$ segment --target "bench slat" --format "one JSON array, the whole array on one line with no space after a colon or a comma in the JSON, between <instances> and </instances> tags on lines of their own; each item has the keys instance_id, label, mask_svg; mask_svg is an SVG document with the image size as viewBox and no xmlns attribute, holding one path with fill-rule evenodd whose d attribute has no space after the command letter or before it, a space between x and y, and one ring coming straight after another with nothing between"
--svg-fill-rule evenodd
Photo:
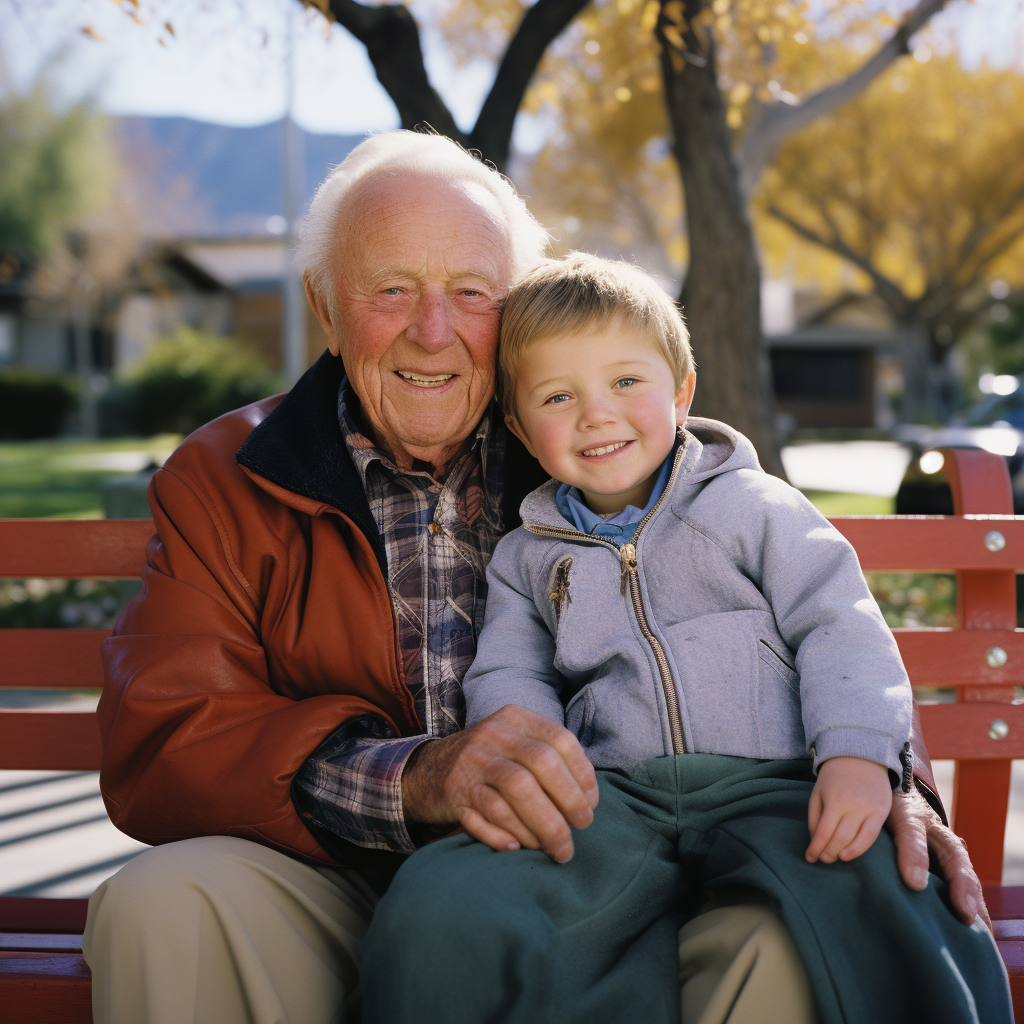
<instances>
[{"instance_id":1,"label":"bench slat","mask_svg":"<svg viewBox=\"0 0 1024 1024\"><path fill-rule=\"evenodd\" d=\"M921 724L929 754L933 759L965 759L970 760L1024 758L1024 705L989 702L958 702L920 705ZM1003 740L994 740L988 736L989 725L998 718L1009 724L1009 734Z\"/></svg>"},{"instance_id":2,"label":"bench slat","mask_svg":"<svg viewBox=\"0 0 1024 1024\"><path fill-rule=\"evenodd\" d=\"M60 520L9 519L0 521L0 577L17 578L39 577L48 578L138 578L144 565L145 547L155 531L153 521L148 519Z\"/></svg>"},{"instance_id":3,"label":"bench slat","mask_svg":"<svg viewBox=\"0 0 1024 1024\"><path fill-rule=\"evenodd\" d=\"M6 933L0 932L0 950L30 952L82 952L82 935L45 933Z\"/></svg>"},{"instance_id":4,"label":"bench slat","mask_svg":"<svg viewBox=\"0 0 1024 1024\"><path fill-rule=\"evenodd\" d=\"M1024 631L982 631L939 629L895 629L894 633L913 685L950 687L980 685L1024 685ZM4 650L3 674L0 678L0 687L35 688L101 688L104 681L98 645L111 634L109 630L61 629L8 629L0 632ZM1001 647L1009 657L1002 668L991 668L986 661L986 652L993 647Z\"/></svg>"},{"instance_id":5,"label":"bench slat","mask_svg":"<svg viewBox=\"0 0 1024 1024\"><path fill-rule=\"evenodd\" d=\"M0 951L0 1019L11 1024L92 1024L91 994L91 972L81 955Z\"/></svg>"},{"instance_id":6,"label":"bench slat","mask_svg":"<svg viewBox=\"0 0 1024 1024\"><path fill-rule=\"evenodd\" d=\"M934 686L953 687L979 685L1024 685L1024 630L941 629L898 629L892 630L911 681L916 686ZM1001 648L1007 655L1006 663L1000 668L991 668L986 661L986 653L993 647Z\"/></svg>"},{"instance_id":7,"label":"bench slat","mask_svg":"<svg viewBox=\"0 0 1024 1024\"><path fill-rule=\"evenodd\" d=\"M0 896L0 931L11 932L82 933L85 927L88 900L84 899Z\"/></svg>"},{"instance_id":8,"label":"bench slat","mask_svg":"<svg viewBox=\"0 0 1024 1024\"><path fill-rule=\"evenodd\" d=\"M984 898L992 920L1009 920L1024 919L1024 886L1005 886L993 884L983 886Z\"/></svg>"},{"instance_id":9,"label":"bench slat","mask_svg":"<svg viewBox=\"0 0 1024 1024\"><path fill-rule=\"evenodd\" d=\"M869 571L943 571L1024 568L1024 517L1007 516L949 517L900 516L880 517L845 517L830 519L831 523L848 539L857 551L862 569ZM1007 544L1000 551L990 552L984 545L984 537L993 530L1001 532Z\"/></svg>"},{"instance_id":10,"label":"bench slat","mask_svg":"<svg viewBox=\"0 0 1024 1024\"><path fill-rule=\"evenodd\" d=\"M10 710L1 710L0 715L0 769L47 770L96 770L100 768L101 748L99 730L95 712L61 712Z\"/></svg>"},{"instance_id":11,"label":"bench slat","mask_svg":"<svg viewBox=\"0 0 1024 1024\"><path fill-rule=\"evenodd\" d=\"M0 671L0 688L102 688L104 681L100 650L101 641L112 634L110 630L81 629L30 629L0 629L0 645L3 649L3 662Z\"/></svg>"}]
</instances>

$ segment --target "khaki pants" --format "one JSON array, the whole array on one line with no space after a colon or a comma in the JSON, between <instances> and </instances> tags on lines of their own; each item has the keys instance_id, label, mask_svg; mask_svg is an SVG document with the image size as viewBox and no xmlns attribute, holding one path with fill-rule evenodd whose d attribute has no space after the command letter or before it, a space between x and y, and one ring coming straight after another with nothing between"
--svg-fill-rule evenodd
<instances>
[{"instance_id":1,"label":"khaki pants","mask_svg":"<svg viewBox=\"0 0 1024 1024\"><path fill-rule=\"evenodd\" d=\"M315 868L270 849L233 837L209 837L171 844L146 851L101 885L92 897L83 948L93 974L94 1024L331 1024L359 1019L358 945L369 924L378 897L357 871ZM815 1024L808 980L787 932L768 908L757 903L713 908L688 922L679 933L682 1024Z\"/></svg>"}]
</instances>

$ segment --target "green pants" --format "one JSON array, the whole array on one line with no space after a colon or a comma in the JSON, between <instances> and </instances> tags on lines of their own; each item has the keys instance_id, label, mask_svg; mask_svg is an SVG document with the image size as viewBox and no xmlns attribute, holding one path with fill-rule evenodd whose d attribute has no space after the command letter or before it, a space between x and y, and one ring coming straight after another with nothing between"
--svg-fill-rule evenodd
<instances>
[{"instance_id":1,"label":"green pants","mask_svg":"<svg viewBox=\"0 0 1024 1024\"><path fill-rule=\"evenodd\" d=\"M1009 985L993 939L980 920L966 928L949 911L944 883L933 875L922 894L908 889L898 877L893 843L884 831L869 851L850 863L807 864L807 805L814 781L808 761L759 761L715 755L691 754L650 760L626 773L599 771L600 800L592 826L574 833L575 857L563 865L536 851L497 852L460 834L419 850L405 863L379 905L362 946L363 1024L572 1024L677 1024L680 1018L676 931L710 892L738 884L763 890L789 930L808 971L822 1024L1011 1023Z\"/></svg>"}]
</instances>

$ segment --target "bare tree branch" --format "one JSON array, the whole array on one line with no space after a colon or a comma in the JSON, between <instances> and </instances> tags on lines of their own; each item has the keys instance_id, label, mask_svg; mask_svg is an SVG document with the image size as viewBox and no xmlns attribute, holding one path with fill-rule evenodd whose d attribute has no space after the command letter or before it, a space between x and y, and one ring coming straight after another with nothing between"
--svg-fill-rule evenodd
<instances>
[{"instance_id":1,"label":"bare tree branch","mask_svg":"<svg viewBox=\"0 0 1024 1024\"><path fill-rule=\"evenodd\" d=\"M898 319L902 319L913 302L907 298L898 284L891 280L875 268L870 261L847 245L837 233L833 239L826 238L814 230L773 205L768 208L769 213L803 238L843 257L865 272L871 279L875 287L876 293L890 308Z\"/></svg>"},{"instance_id":2,"label":"bare tree branch","mask_svg":"<svg viewBox=\"0 0 1024 1024\"><path fill-rule=\"evenodd\" d=\"M472 146L478 149L502 171L507 167L513 123L529 82L549 45L587 4L590 0L538 0L526 13L508 46L500 64L492 87L483 105L470 138Z\"/></svg>"},{"instance_id":3,"label":"bare tree branch","mask_svg":"<svg viewBox=\"0 0 1024 1024\"><path fill-rule=\"evenodd\" d=\"M992 263L1001 256L1024 236L1024 223L1004 233L1003 237L993 242L986 253L981 253L977 250L972 254L974 265L967 275L962 275L958 280L949 275L928 290L918 303L925 315L937 319L945 315L946 311L955 309L958 298L981 284L985 272ZM987 298L982 305L991 304L991 299Z\"/></svg>"},{"instance_id":4,"label":"bare tree branch","mask_svg":"<svg viewBox=\"0 0 1024 1024\"><path fill-rule=\"evenodd\" d=\"M448 108L432 86L425 70L417 25L409 11L401 4L369 7L351 0L330 0L329 9L335 20L365 45L378 79L397 107L403 128L413 129L419 125L428 124L438 132L467 146L468 140L458 128Z\"/></svg>"},{"instance_id":5,"label":"bare tree branch","mask_svg":"<svg viewBox=\"0 0 1024 1024\"><path fill-rule=\"evenodd\" d=\"M418 28L412 16L404 5L369 6L352 0L329 0L329 10L334 19L364 44L379 80L397 107L403 128L412 129L424 124L469 148L477 150L503 172L508 165L513 123L529 83L548 47L590 0L538 0L526 12L509 43L474 128L468 136L458 128L448 108L432 86L425 70Z\"/></svg>"},{"instance_id":6,"label":"bare tree branch","mask_svg":"<svg viewBox=\"0 0 1024 1024\"><path fill-rule=\"evenodd\" d=\"M795 105L778 102L763 107L753 121L738 148L737 158L740 169L740 186L745 197L751 195L756 186L762 170L772 159L779 145L790 135L819 117L838 108L856 96L897 59L909 52L909 40L931 17L945 6L948 0L919 0L916 7L907 14L891 38L864 64L847 78L812 95Z\"/></svg>"}]
</instances>

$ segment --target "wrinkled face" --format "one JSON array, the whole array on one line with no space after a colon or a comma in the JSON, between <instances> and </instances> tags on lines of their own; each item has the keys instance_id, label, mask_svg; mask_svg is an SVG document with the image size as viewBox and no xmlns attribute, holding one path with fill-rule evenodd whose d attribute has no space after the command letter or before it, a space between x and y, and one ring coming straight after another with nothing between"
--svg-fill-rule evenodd
<instances>
[{"instance_id":1,"label":"wrinkled face","mask_svg":"<svg viewBox=\"0 0 1024 1024\"><path fill-rule=\"evenodd\" d=\"M451 183L412 174L378 175L357 187L340 212L335 307L328 331L331 351L342 357L349 380L359 398L368 427L403 466L418 458L441 467L476 427L493 395L495 354L500 308L510 286L509 235L498 205L487 190L469 181Z\"/></svg>"},{"instance_id":2,"label":"wrinkled face","mask_svg":"<svg viewBox=\"0 0 1024 1024\"><path fill-rule=\"evenodd\" d=\"M524 351L516 381L516 415L505 420L553 478L581 489L588 507L600 514L619 512L629 504L642 508L649 499L658 471L674 444L677 424L684 424L696 381L692 372L677 391L672 370L657 348L616 319L609 324L579 333L534 342Z\"/></svg>"}]
</instances>

